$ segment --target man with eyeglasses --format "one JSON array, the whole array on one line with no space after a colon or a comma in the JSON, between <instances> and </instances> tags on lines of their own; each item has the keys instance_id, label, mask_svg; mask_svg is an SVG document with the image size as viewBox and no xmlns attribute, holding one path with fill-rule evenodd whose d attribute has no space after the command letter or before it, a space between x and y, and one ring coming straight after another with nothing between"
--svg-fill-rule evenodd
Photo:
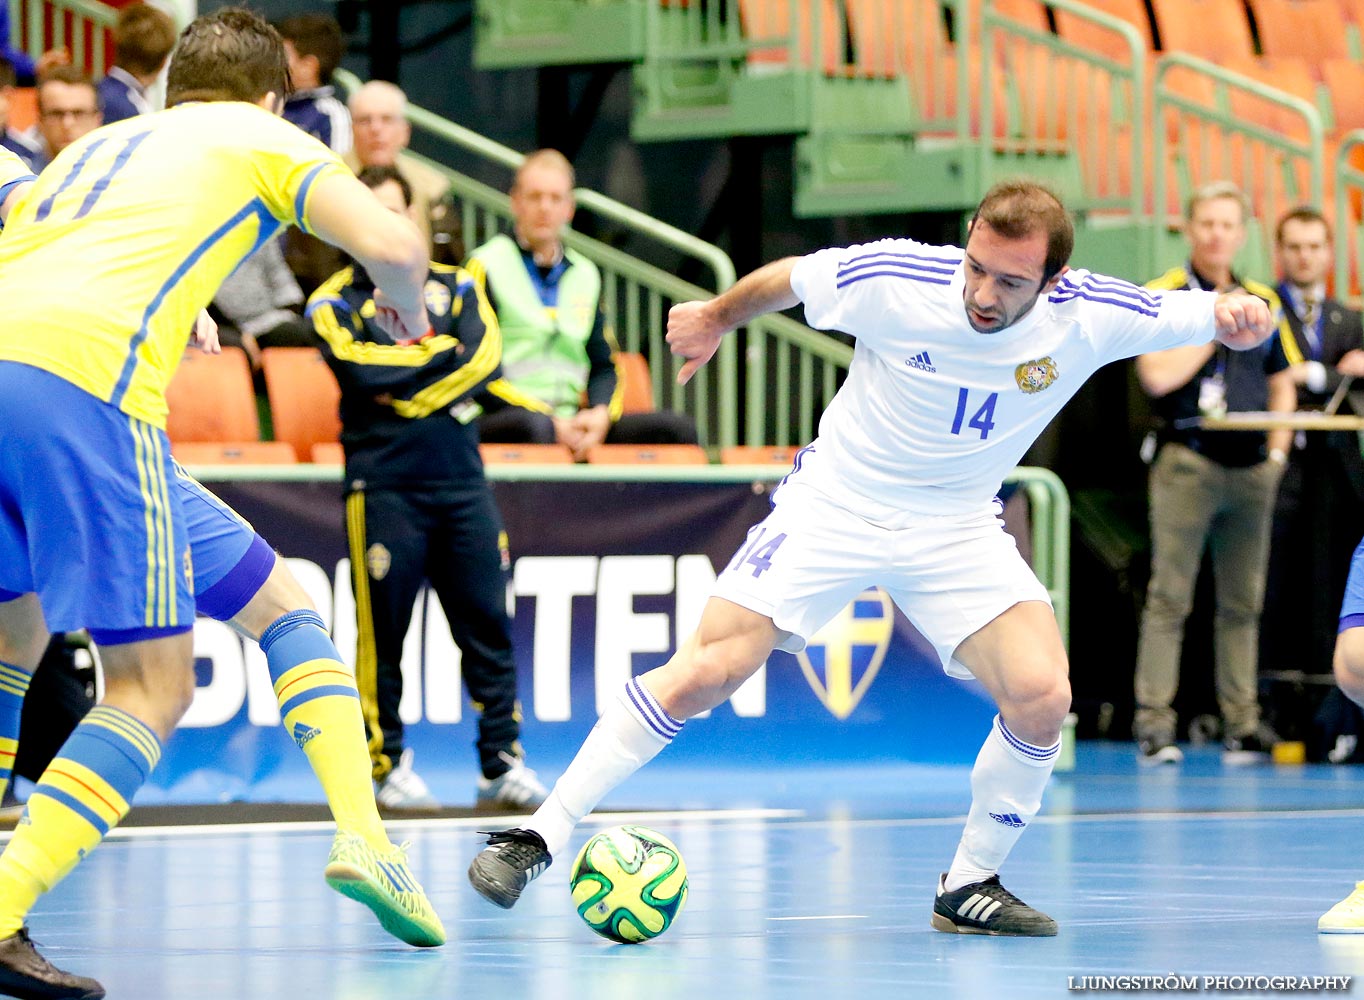
<instances>
[{"instance_id":1,"label":"man with eyeglasses","mask_svg":"<svg viewBox=\"0 0 1364 1000\"><path fill-rule=\"evenodd\" d=\"M68 146L103 123L96 87L91 78L78 68L68 65L56 67L46 72L39 81L36 94L38 111L37 138L42 148L43 158L39 167L47 164Z\"/></svg>"}]
</instances>

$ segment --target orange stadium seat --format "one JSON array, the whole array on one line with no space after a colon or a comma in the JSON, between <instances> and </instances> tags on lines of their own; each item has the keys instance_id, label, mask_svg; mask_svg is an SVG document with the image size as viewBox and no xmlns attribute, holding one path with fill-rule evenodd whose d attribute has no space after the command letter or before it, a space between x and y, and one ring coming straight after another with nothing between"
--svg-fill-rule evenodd
<instances>
[{"instance_id":1,"label":"orange stadium seat","mask_svg":"<svg viewBox=\"0 0 1364 1000\"><path fill-rule=\"evenodd\" d=\"M614 360L617 373L623 388L623 413L651 412L655 410L651 375L647 359L641 354L633 352L617 352Z\"/></svg>"},{"instance_id":2,"label":"orange stadium seat","mask_svg":"<svg viewBox=\"0 0 1364 1000\"><path fill-rule=\"evenodd\" d=\"M167 390L168 415L167 434L172 442L242 442L259 440L260 435L256 401L249 364L244 351L237 347L226 347L220 356L207 355L194 348L187 350Z\"/></svg>"},{"instance_id":3,"label":"orange stadium seat","mask_svg":"<svg viewBox=\"0 0 1364 1000\"><path fill-rule=\"evenodd\" d=\"M1161 44L1165 52L1182 51L1217 62L1236 56L1252 56L1254 51L1250 27L1242 0L1153 0L1152 7Z\"/></svg>"},{"instance_id":4,"label":"orange stadium seat","mask_svg":"<svg viewBox=\"0 0 1364 1000\"><path fill-rule=\"evenodd\" d=\"M484 464L573 464L572 452L565 445L555 444L484 443L478 447Z\"/></svg>"},{"instance_id":5,"label":"orange stadium seat","mask_svg":"<svg viewBox=\"0 0 1364 1000\"><path fill-rule=\"evenodd\" d=\"M275 439L291 443L297 454L311 455L313 445L320 442L334 442L339 439L340 429L339 405L340 390L320 352L312 347L265 348L262 354L262 363L273 422Z\"/></svg>"},{"instance_id":6,"label":"orange stadium seat","mask_svg":"<svg viewBox=\"0 0 1364 1000\"><path fill-rule=\"evenodd\" d=\"M1345 14L1339 0L1250 0L1250 6L1255 18L1262 51L1267 58L1293 57L1307 59L1315 66L1326 60L1350 57Z\"/></svg>"},{"instance_id":7,"label":"orange stadium seat","mask_svg":"<svg viewBox=\"0 0 1364 1000\"><path fill-rule=\"evenodd\" d=\"M708 458L703 448L698 445L686 444L652 445L602 444L588 451L587 461L593 464L708 465Z\"/></svg>"},{"instance_id":8,"label":"orange stadium seat","mask_svg":"<svg viewBox=\"0 0 1364 1000\"><path fill-rule=\"evenodd\" d=\"M310 453L310 460L313 465L344 465L344 451L340 442L327 441L313 444Z\"/></svg>"},{"instance_id":9,"label":"orange stadium seat","mask_svg":"<svg viewBox=\"0 0 1364 1000\"><path fill-rule=\"evenodd\" d=\"M292 445L282 441L233 443L187 442L172 445L172 454L182 465L210 465L233 464L269 465L296 464L297 457Z\"/></svg>"},{"instance_id":10,"label":"orange stadium seat","mask_svg":"<svg viewBox=\"0 0 1364 1000\"><path fill-rule=\"evenodd\" d=\"M768 465L791 466L795 455L799 448L795 446L730 446L721 449L720 458L722 464L731 465Z\"/></svg>"},{"instance_id":11,"label":"orange stadium seat","mask_svg":"<svg viewBox=\"0 0 1364 1000\"><path fill-rule=\"evenodd\" d=\"M1055 15L1058 35L1074 44L1116 60L1124 59L1128 51L1124 39L1118 34L1091 21L1087 21L1057 8ZM1086 5L1135 26L1148 51L1155 49L1149 16L1144 0L1088 0Z\"/></svg>"}]
</instances>

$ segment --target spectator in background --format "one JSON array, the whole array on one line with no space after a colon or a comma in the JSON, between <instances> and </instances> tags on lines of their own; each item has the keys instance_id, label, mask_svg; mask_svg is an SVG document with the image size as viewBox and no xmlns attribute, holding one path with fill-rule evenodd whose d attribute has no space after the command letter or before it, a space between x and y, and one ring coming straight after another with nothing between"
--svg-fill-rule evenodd
<instances>
[{"instance_id":1,"label":"spectator in background","mask_svg":"<svg viewBox=\"0 0 1364 1000\"><path fill-rule=\"evenodd\" d=\"M1160 447L1150 471L1151 573L1141 623L1135 674L1136 715L1133 723L1141 764L1179 763L1183 753L1175 743L1177 719L1172 705L1177 690L1184 631L1204 553L1210 550L1215 578L1214 679L1224 726L1224 763L1233 764L1262 761L1275 736L1261 725L1257 686L1258 625L1263 605L1271 516L1292 435L1290 431L1214 431L1202 430L1202 419L1245 411L1293 412L1297 394L1290 366L1303 360L1273 288L1235 275L1232 262L1246 239L1247 198L1234 184L1217 183L1200 188L1190 199L1185 220L1190 260L1147 285L1154 289L1245 290L1266 301L1279 322L1279 332L1254 349L1235 353L1214 342L1137 356L1136 375L1162 421Z\"/></svg>"},{"instance_id":2,"label":"spectator in background","mask_svg":"<svg viewBox=\"0 0 1364 1000\"><path fill-rule=\"evenodd\" d=\"M341 27L333 17L317 14L303 14L286 18L275 25L284 41L293 91L286 100L283 117L317 138L340 155L350 152L353 143L350 111L335 95L332 79L344 53L345 43Z\"/></svg>"},{"instance_id":3,"label":"spectator in background","mask_svg":"<svg viewBox=\"0 0 1364 1000\"><path fill-rule=\"evenodd\" d=\"M1364 520L1364 465L1356 431L1298 431L1279 490L1274 517L1261 644L1260 668L1323 674L1331 670L1337 610L1343 598L1352 557ZM1324 216L1315 208L1303 207L1287 213L1276 226L1276 244L1283 277L1278 287L1290 328L1305 355L1306 363L1294 367L1298 410L1322 411L1345 382L1364 375L1364 334L1360 314L1327 294L1327 277L1332 267L1331 230ZM1336 412L1353 413L1349 396L1342 394Z\"/></svg>"},{"instance_id":4,"label":"spectator in background","mask_svg":"<svg viewBox=\"0 0 1364 1000\"><path fill-rule=\"evenodd\" d=\"M444 175L405 153L411 138L411 127L406 117L407 97L400 87L385 81L369 81L362 86L348 99L354 133L354 148L345 160L357 173L370 166L395 166L412 189L412 213L415 221L430 242L433 230L433 218L443 220L448 213L449 182Z\"/></svg>"},{"instance_id":5,"label":"spectator in background","mask_svg":"<svg viewBox=\"0 0 1364 1000\"><path fill-rule=\"evenodd\" d=\"M496 383L490 387L481 424L483 440L493 442L561 443L569 447L580 461L591 448L603 443L697 443L696 427L688 416L670 412L621 414L621 383L613 361L617 346L603 313L601 274L594 263L562 243L562 232L573 219L575 174L569 161L557 150L540 150L529 155L518 169L510 193L515 237L500 234L473 251L467 268L484 283L503 332L503 378L516 392L505 397Z\"/></svg>"},{"instance_id":6,"label":"spectator in background","mask_svg":"<svg viewBox=\"0 0 1364 1000\"><path fill-rule=\"evenodd\" d=\"M176 27L171 17L156 7L138 1L121 9L113 33L115 51L114 64L96 87L104 124L111 123L151 112L153 108L146 97L147 91L156 81L168 60L177 38Z\"/></svg>"},{"instance_id":7,"label":"spectator in background","mask_svg":"<svg viewBox=\"0 0 1364 1000\"><path fill-rule=\"evenodd\" d=\"M11 46L11 27L8 3L0 3L0 56L6 59L13 68L19 85L32 86L38 78L51 68L70 63L70 54L66 48L47 49L36 61L26 53Z\"/></svg>"},{"instance_id":8,"label":"spectator in background","mask_svg":"<svg viewBox=\"0 0 1364 1000\"><path fill-rule=\"evenodd\" d=\"M44 159L41 147L35 139L26 133L17 131L9 126L10 105L16 82L15 70L9 60L0 55L0 146L16 154L35 172L43 165Z\"/></svg>"},{"instance_id":9,"label":"spectator in background","mask_svg":"<svg viewBox=\"0 0 1364 1000\"><path fill-rule=\"evenodd\" d=\"M96 88L89 76L75 66L63 65L47 71L38 83L36 96L38 114L37 133L41 146L42 165L49 163L69 145L96 128L102 123Z\"/></svg>"}]
</instances>

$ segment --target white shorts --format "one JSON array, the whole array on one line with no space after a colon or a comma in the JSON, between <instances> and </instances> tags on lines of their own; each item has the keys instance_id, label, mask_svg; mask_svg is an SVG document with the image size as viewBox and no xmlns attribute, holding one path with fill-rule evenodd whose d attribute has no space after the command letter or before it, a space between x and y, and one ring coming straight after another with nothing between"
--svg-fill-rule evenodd
<instances>
[{"instance_id":1,"label":"white shorts","mask_svg":"<svg viewBox=\"0 0 1364 1000\"><path fill-rule=\"evenodd\" d=\"M971 672L952 656L961 642L1020 601L1041 601L1051 607L1050 596L1022 557L995 510L920 519L911 527L894 530L875 526L807 486L789 482L780 489L773 513L751 529L744 544L717 579L713 594L770 618L778 628L793 634L777 648L797 653L818 630L867 587L880 586L935 649L947 674L970 678Z\"/></svg>"}]
</instances>

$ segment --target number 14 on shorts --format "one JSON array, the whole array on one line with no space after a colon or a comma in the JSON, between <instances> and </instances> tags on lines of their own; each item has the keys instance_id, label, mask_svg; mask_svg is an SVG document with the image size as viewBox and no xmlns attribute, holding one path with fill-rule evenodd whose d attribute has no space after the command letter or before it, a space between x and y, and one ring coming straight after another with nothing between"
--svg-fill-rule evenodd
<instances>
[{"instance_id":1,"label":"number 14 on shorts","mask_svg":"<svg viewBox=\"0 0 1364 1000\"><path fill-rule=\"evenodd\" d=\"M752 574L755 579L771 567L771 561L776 551L788 536L784 531L769 537L767 529L759 524L750 532L752 536L731 561L729 568L738 571L749 565L753 566Z\"/></svg>"}]
</instances>

